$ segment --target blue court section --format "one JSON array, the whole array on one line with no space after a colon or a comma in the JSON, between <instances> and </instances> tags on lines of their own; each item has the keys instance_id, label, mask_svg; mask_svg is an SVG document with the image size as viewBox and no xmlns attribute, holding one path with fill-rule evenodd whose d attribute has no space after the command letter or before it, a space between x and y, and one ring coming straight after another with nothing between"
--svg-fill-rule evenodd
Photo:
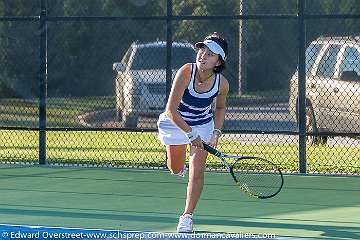
<instances>
[{"instance_id":1,"label":"blue court section","mask_svg":"<svg viewBox=\"0 0 360 240\"><path fill-rule=\"evenodd\" d=\"M39 239L43 240L48 239L86 239L90 240L99 239L140 239L144 240L159 239L167 240L174 239L222 239L249 239L250 234L242 233L195 233L175 233L153 232L126 231L116 230L90 229L61 228L38 226L3 225L0 225L0 240L19 239L24 239L28 240L35 239ZM264 235L257 234L257 235L252 234L250 238L263 239L269 239L268 236L264 237Z\"/></svg>"},{"instance_id":2,"label":"blue court section","mask_svg":"<svg viewBox=\"0 0 360 240\"><path fill-rule=\"evenodd\" d=\"M35 230L40 235L39 229L28 226L49 226L42 231L69 233L81 233L85 231L106 232L114 234L125 233L174 233L179 215L182 211L185 202L186 180L177 178L164 171L156 170L106 169L91 168L23 166L19 165L6 166L2 165L0 169L0 225L1 233L24 232ZM236 234L238 238L249 236L276 236L281 239L360 239L360 177L353 177L300 176L296 175L285 176L285 185L282 192L276 197L265 200L254 199L242 193L233 183L231 177L224 173L207 172L206 177L206 185L194 217L196 234ZM172 238L164 235L158 239ZM1 239L10 239L4 234ZM87 229L106 229L104 230L85 230ZM214 235L208 235L212 240Z\"/></svg>"}]
</instances>

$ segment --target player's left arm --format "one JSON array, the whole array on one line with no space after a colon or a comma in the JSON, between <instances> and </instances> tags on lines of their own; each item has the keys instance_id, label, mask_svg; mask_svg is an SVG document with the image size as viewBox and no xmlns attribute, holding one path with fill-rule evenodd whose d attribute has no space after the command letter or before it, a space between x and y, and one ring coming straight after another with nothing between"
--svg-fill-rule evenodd
<instances>
[{"instance_id":1,"label":"player's left arm","mask_svg":"<svg viewBox=\"0 0 360 240\"><path fill-rule=\"evenodd\" d=\"M226 100L229 90L229 84L226 78L222 75L221 75L219 92L216 98L214 112L214 129L220 129L221 131L224 122L226 109ZM219 134L215 130L214 135ZM217 142L215 138L216 142L212 145L216 146Z\"/></svg>"}]
</instances>

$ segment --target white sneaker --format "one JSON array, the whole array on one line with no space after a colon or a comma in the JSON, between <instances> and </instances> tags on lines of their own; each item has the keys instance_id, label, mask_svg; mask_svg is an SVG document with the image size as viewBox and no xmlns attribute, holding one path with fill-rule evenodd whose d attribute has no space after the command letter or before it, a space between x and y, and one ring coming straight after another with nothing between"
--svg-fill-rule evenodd
<instances>
[{"instance_id":1,"label":"white sneaker","mask_svg":"<svg viewBox=\"0 0 360 240\"><path fill-rule=\"evenodd\" d=\"M193 225L192 214L185 214L179 217L179 222L177 228L177 232L180 233L189 233L193 232Z\"/></svg>"},{"instance_id":2,"label":"white sneaker","mask_svg":"<svg viewBox=\"0 0 360 240\"><path fill-rule=\"evenodd\" d=\"M175 173L177 174L172 173L172 175L174 175L178 177L183 178L185 177L187 172L187 168L185 164L183 168L179 173Z\"/></svg>"}]
</instances>

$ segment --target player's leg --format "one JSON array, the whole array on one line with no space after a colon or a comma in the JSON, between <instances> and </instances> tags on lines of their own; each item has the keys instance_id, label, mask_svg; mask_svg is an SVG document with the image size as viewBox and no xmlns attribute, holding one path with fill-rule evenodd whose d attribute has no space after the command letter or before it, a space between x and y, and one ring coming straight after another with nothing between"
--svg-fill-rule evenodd
<instances>
[{"instance_id":1,"label":"player's leg","mask_svg":"<svg viewBox=\"0 0 360 240\"><path fill-rule=\"evenodd\" d=\"M175 175L183 176L186 168L185 164L186 156L186 149L187 145L185 144L183 145L168 145L166 146L167 154L167 166L170 171Z\"/></svg>"},{"instance_id":2,"label":"player's leg","mask_svg":"<svg viewBox=\"0 0 360 240\"><path fill-rule=\"evenodd\" d=\"M189 179L188 183L187 192L186 203L184 213L180 216L179 221L177 228L177 232L193 232L193 221L192 219L194 210L199 199L203 188L204 182L204 174L206 158L208 153L200 149L191 148L191 155L189 163Z\"/></svg>"},{"instance_id":3,"label":"player's leg","mask_svg":"<svg viewBox=\"0 0 360 240\"><path fill-rule=\"evenodd\" d=\"M191 155L189 162L189 177L187 189L187 193L186 204L184 214L189 213L193 213L200 196L203 189L204 181L204 173L206 165L206 160L208 153L205 151L200 149L192 148L193 153Z\"/></svg>"}]
</instances>

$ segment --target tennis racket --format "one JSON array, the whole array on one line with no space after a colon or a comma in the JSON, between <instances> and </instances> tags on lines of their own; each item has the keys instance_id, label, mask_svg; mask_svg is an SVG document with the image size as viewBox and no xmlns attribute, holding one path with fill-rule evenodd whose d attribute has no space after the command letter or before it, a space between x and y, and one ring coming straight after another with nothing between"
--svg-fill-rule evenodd
<instances>
[{"instance_id":1,"label":"tennis racket","mask_svg":"<svg viewBox=\"0 0 360 240\"><path fill-rule=\"evenodd\" d=\"M259 157L251 156L234 156L225 154L219 151L205 143L203 143L204 149L211 154L219 158L223 163L226 166L227 170L231 175L233 179L240 188L244 192L253 197L264 199L273 197L278 194L281 190L284 182L282 172L276 165L269 161L265 159Z\"/></svg>"}]
</instances>

